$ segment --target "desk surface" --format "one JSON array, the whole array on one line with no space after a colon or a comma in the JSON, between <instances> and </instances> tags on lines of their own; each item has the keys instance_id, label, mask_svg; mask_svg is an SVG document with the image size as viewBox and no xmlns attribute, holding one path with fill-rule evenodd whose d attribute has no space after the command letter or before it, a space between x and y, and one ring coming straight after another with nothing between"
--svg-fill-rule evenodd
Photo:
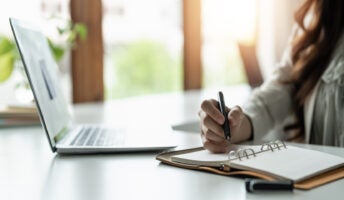
<instances>
[{"instance_id":1,"label":"desk surface","mask_svg":"<svg viewBox=\"0 0 344 200\"><path fill-rule=\"evenodd\" d=\"M101 199L222 199L337 199L344 196L344 179L307 191L296 190L292 193L275 193L253 194L246 193L243 179L221 176L208 173L177 168L162 164L154 159L158 152L140 153L125 153L98 155L66 156L58 155L51 152L42 128L37 127L14 128L0 129L0 199L71 199L76 200ZM133 124L132 116L136 116L135 124L145 126L153 123L158 120L162 124L171 125L183 122L191 122L197 120L197 112L202 99L216 97L216 91L205 92L191 91L192 92L157 95L133 98L100 104L85 104L75 106L75 117L78 122L102 122L110 124ZM191 147L202 145L198 133L182 132L173 132L174 135L182 146ZM248 95L248 90L240 88L240 97L235 89L225 90L227 95L238 97L227 102L231 105L239 103ZM340 148L305 145L305 147L344 156L344 149Z\"/></svg>"}]
</instances>

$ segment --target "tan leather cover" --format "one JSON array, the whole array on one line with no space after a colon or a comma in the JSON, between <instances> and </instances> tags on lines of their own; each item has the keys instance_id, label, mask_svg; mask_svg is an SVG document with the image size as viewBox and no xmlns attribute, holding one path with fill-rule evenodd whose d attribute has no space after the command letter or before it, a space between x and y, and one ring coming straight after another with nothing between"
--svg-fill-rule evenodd
<instances>
[{"instance_id":1,"label":"tan leather cover","mask_svg":"<svg viewBox=\"0 0 344 200\"><path fill-rule=\"evenodd\" d=\"M205 171L218 174L220 175L233 176L255 177L267 180L272 180L276 179L267 175L251 171L238 170L234 169L228 169L224 170L219 168L213 167L202 166L194 165L190 165L171 161L171 156L189 153L197 151L204 150L202 146L197 148L195 148L173 151L163 152L156 156L156 159L163 163L177 167L195 170ZM294 184L294 187L298 189L308 190L319 186L339 179L344 178L344 167L342 167L322 174Z\"/></svg>"}]
</instances>

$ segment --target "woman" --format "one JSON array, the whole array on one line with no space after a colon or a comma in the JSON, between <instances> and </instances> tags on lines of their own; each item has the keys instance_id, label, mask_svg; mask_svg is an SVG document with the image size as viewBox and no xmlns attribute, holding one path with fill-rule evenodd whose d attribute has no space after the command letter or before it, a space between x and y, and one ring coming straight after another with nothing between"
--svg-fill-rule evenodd
<instances>
[{"instance_id":1,"label":"woman","mask_svg":"<svg viewBox=\"0 0 344 200\"><path fill-rule=\"evenodd\" d=\"M255 90L246 104L241 109L238 105L228 110L232 139L231 144L251 139L261 139L268 131L281 124L292 114L294 122L285 127L286 133L284 139L298 141L302 140L307 143L337 146L344 147L344 27L344 0L306 0L295 14L295 19L297 26L292 36L292 42L286 50L282 59L270 80L266 81L261 87ZM206 100L202 102L201 109L199 113L202 131L201 135L204 147L213 152L228 152L229 142L225 140L221 126L224 122L224 116L217 110L217 100Z\"/></svg>"}]
</instances>

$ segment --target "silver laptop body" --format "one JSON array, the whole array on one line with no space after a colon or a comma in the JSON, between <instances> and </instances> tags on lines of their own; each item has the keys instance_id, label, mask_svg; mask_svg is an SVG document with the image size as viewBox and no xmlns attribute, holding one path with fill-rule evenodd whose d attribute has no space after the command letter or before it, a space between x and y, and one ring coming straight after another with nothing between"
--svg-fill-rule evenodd
<instances>
[{"instance_id":1,"label":"silver laptop body","mask_svg":"<svg viewBox=\"0 0 344 200\"><path fill-rule=\"evenodd\" d=\"M170 136L171 128L167 127L163 130L135 130L131 129L106 127L103 125L75 125L68 105L65 100L58 83L58 69L50 50L46 37L40 32L38 28L25 22L10 18L10 23L23 64L33 93L42 125L44 129L53 152L64 153L101 153L162 150L176 146ZM158 134L150 135L153 131L163 131Z\"/></svg>"}]
</instances>

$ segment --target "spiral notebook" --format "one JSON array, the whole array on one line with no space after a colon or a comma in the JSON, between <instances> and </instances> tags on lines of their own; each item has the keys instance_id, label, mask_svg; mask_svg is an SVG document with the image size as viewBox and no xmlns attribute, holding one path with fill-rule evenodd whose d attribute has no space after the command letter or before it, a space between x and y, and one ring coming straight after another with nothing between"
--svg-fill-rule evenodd
<instances>
[{"instance_id":1,"label":"spiral notebook","mask_svg":"<svg viewBox=\"0 0 344 200\"><path fill-rule=\"evenodd\" d=\"M231 145L231 150L229 154L213 154L201 147L163 152L156 156L156 159L165 164L188 169L204 171L226 176L253 177L269 180L283 179L294 180L294 188L308 190L336 180L344 178L344 158L317 151L290 146L285 145L283 142L278 141L256 146Z\"/></svg>"},{"instance_id":2,"label":"spiral notebook","mask_svg":"<svg viewBox=\"0 0 344 200\"><path fill-rule=\"evenodd\" d=\"M321 152L292 146L286 146L283 142L278 141L270 143L264 144L260 146L247 146L233 145L229 154L213 154L206 150L201 150L188 153L184 153L171 156L171 161L177 163L185 164L193 166L201 166L212 167L222 169L236 169L254 172L278 179L286 179L294 181L296 183L324 173L344 166L344 158Z\"/></svg>"}]
</instances>

